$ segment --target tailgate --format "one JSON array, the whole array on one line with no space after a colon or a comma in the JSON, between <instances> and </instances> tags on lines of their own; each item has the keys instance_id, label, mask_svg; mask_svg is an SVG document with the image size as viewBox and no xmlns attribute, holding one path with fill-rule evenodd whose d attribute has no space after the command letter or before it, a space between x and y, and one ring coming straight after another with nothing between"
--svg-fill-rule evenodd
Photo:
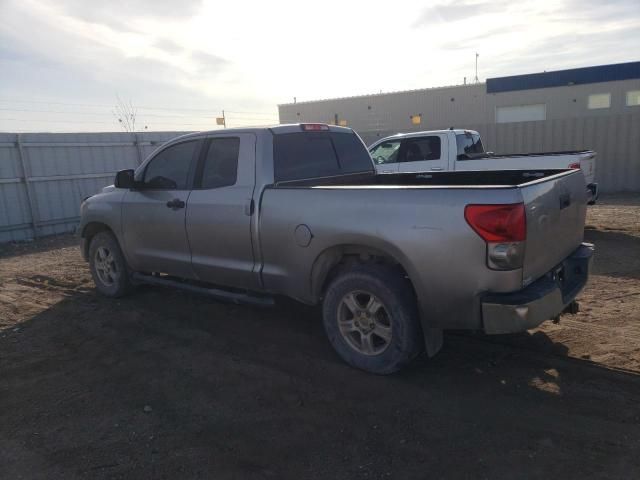
<instances>
[{"instance_id":1,"label":"tailgate","mask_svg":"<svg viewBox=\"0 0 640 480\"><path fill-rule=\"evenodd\" d=\"M526 286L551 270L580 246L583 239L586 211L586 195L583 175L578 170L558 174L521 187L526 213L527 232L523 270L523 284Z\"/></svg>"}]
</instances>

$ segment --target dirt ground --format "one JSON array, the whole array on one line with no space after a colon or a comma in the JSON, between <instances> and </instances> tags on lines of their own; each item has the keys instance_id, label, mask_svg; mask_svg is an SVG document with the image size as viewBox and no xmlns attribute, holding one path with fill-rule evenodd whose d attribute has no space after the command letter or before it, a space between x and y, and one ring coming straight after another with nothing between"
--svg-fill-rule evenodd
<instances>
[{"instance_id":1,"label":"dirt ground","mask_svg":"<svg viewBox=\"0 0 640 480\"><path fill-rule=\"evenodd\" d=\"M444 478L640 478L640 196L608 197L589 211L586 239L597 245L592 280L580 297L582 312L525 334L494 337L447 334L443 351L431 360L423 359L398 375L377 378L343 365L325 340L318 311L285 301L271 310L225 304L190 294L157 288L141 288L132 296L116 301L97 296L73 238L66 236L26 244L0 246L0 478L167 478L263 479Z\"/></svg>"}]
</instances>

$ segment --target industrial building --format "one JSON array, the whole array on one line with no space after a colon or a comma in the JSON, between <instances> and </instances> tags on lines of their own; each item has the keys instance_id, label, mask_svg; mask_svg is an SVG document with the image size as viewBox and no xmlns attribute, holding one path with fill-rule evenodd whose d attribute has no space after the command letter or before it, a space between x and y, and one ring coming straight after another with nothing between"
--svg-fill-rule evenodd
<instances>
[{"instance_id":1,"label":"industrial building","mask_svg":"<svg viewBox=\"0 0 640 480\"><path fill-rule=\"evenodd\" d=\"M486 149L498 153L517 153L592 149L598 153L597 178L603 192L640 191L640 62L626 63L486 79L486 83L478 83L285 104L279 105L279 123L322 122L353 127L368 145L385 136L397 133L454 127L478 130L483 137Z\"/></svg>"}]
</instances>

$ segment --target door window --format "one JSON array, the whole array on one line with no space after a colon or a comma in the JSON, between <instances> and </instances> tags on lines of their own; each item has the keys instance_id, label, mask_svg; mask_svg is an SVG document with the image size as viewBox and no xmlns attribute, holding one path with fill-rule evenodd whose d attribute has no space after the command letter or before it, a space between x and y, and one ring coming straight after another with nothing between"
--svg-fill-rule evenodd
<instances>
[{"instance_id":1,"label":"door window","mask_svg":"<svg viewBox=\"0 0 640 480\"><path fill-rule=\"evenodd\" d=\"M376 165L392 163L396 163L398 161L398 157L399 149L401 142L400 140L392 140L388 141L384 141L370 150L370 154Z\"/></svg>"},{"instance_id":2,"label":"door window","mask_svg":"<svg viewBox=\"0 0 640 480\"><path fill-rule=\"evenodd\" d=\"M439 136L426 136L428 137L410 138L405 141L405 151L403 161L408 162L435 160L439 160L441 157L441 140Z\"/></svg>"},{"instance_id":3,"label":"door window","mask_svg":"<svg viewBox=\"0 0 640 480\"><path fill-rule=\"evenodd\" d=\"M168 190L183 190L188 189L188 183L189 173L194 153L198 143L198 139L173 145L163 150L154 157L147 166L145 171L144 180L145 185L149 188Z\"/></svg>"},{"instance_id":4,"label":"door window","mask_svg":"<svg viewBox=\"0 0 640 480\"><path fill-rule=\"evenodd\" d=\"M239 153L240 139L236 137L230 137L226 138L215 138L211 140L205 161L202 173L201 188L206 189L218 188L226 186L231 186L235 184L237 179L238 161Z\"/></svg>"}]
</instances>

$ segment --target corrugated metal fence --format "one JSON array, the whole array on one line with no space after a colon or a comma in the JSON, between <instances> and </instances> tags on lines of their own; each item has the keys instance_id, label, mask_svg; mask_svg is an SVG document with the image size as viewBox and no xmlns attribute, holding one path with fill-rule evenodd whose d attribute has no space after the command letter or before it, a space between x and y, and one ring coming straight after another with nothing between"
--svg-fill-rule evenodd
<instances>
[{"instance_id":1,"label":"corrugated metal fence","mask_svg":"<svg viewBox=\"0 0 640 480\"><path fill-rule=\"evenodd\" d=\"M39 236L72 231L79 221L79 205L83 199L111 183L117 170L135 167L163 142L185 132L148 132L135 134L121 133L82 133L62 134L28 133L22 134L0 133L0 242L29 239ZM487 149L500 153L523 153L535 151L553 151L590 148L598 152L597 177L603 192L640 191L640 114L613 115L615 116L559 119L541 122L466 125L482 134ZM374 132L359 131L367 145L382 137L398 132L381 129Z\"/></svg>"},{"instance_id":2,"label":"corrugated metal fence","mask_svg":"<svg viewBox=\"0 0 640 480\"><path fill-rule=\"evenodd\" d=\"M73 231L79 220L79 205L84 198L96 193L103 187L112 183L116 172L121 169L135 168L162 143L185 132L148 132L135 134L120 132L116 133L26 133L22 134L0 133L0 242L29 239L40 236Z\"/></svg>"}]
</instances>

